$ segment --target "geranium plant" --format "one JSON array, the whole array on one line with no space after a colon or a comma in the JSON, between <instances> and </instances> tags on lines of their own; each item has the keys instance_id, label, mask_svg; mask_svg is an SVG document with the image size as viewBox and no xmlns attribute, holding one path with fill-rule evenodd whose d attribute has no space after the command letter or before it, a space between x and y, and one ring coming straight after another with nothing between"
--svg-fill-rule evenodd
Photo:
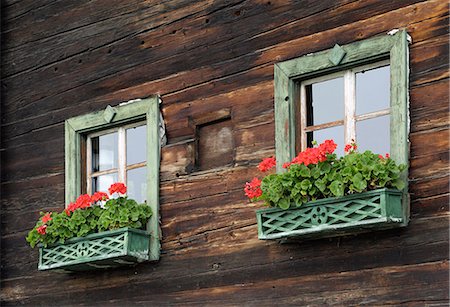
<instances>
[{"instance_id":1,"label":"geranium plant","mask_svg":"<svg viewBox=\"0 0 450 307\"><path fill-rule=\"evenodd\" d=\"M144 229L152 214L150 207L145 204L138 204L134 199L129 199L126 195L126 186L122 183L113 183L108 190L109 194L102 192L97 192L92 195L84 194L79 196L75 202L68 205L66 209L61 212L49 212L45 213L41 212L41 217L26 238L27 242L33 247L40 243L44 246L54 243L63 243L70 238L81 237L94 233L126 227L138 229Z\"/></svg>"},{"instance_id":2,"label":"geranium plant","mask_svg":"<svg viewBox=\"0 0 450 307\"><path fill-rule=\"evenodd\" d=\"M368 151L361 153L357 152L357 145L354 143L346 145L344 150L347 154L339 158L334 153L337 146L333 140L326 140L325 142L312 148L308 148L300 153L290 162L283 165L287 172L266 175L262 180L255 178L251 181L246 183L244 190L247 197L251 200L262 200L269 206L285 209L292 207L298 207L307 202L330 197L338 197L383 188L392 188L400 190L404 189L404 182L401 178L401 174L407 165L399 165L386 154L384 156ZM274 157L264 159L257 167L261 172L268 172L277 164Z\"/></svg>"}]
</instances>

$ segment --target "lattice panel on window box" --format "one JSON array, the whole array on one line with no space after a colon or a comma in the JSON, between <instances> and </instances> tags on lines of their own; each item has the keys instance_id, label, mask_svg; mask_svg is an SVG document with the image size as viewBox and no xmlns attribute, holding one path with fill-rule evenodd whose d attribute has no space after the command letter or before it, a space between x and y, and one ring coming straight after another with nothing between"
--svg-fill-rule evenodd
<instances>
[{"instance_id":1,"label":"lattice panel on window box","mask_svg":"<svg viewBox=\"0 0 450 307\"><path fill-rule=\"evenodd\" d=\"M373 229L384 229L404 226L406 220L402 204L402 191L386 189L380 189L372 191L335 198L322 199L304 204L299 207L286 210L278 208L261 209L257 211L258 231L258 239L279 239L296 237L302 239L323 238L364 232Z\"/></svg>"},{"instance_id":2,"label":"lattice panel on window box","mask_svg":"<svg viewBox=\"0 0 450 307\"><path fill-rule=\"evenodd\" d=\"M120 229L93 234L84 237L69 239L63 244L57 244L46 247L40 246L38 270L60 269L68 271L79 271L108 268L124 265L129 265L148 260L150 237L146 231L127 228Z\"/></svg>"}]
</instances>

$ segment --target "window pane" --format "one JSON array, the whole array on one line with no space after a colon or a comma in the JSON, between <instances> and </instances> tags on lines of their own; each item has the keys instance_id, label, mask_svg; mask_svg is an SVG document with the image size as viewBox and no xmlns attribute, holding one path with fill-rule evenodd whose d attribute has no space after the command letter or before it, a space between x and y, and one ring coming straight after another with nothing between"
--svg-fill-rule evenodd
<instances>
[{"instance_id":1,"label":"window pane","mask_svg":"<svg viewBox=\"0 0 450 307\"><path fill-rule=\"evenodd\" d=\"M338 120L342 120L344 117L344 80L342 77L338 78L316 83L306 87L307 105L310 114L308 114L309 119L307 124L308 126L321 124ZM313 116L311 117L311 112Z\"/></svg>"},{"instance_id":2,"label":"window pane","mask_svg":"<svg viewBox=\"0 0 450 307\"><path fill-rule=\"evenodd\" d=\"M141 162L145 162L146 160L147 146L146 142L147 138L147 132L146 125L133 128L126 129L127 149L127 165L129 165Z\"/></svg>"},{"instance_id":3,"label":"window pane","mask_svg":"<svg viewBox=\"0 0 450 307\"><path fill-rule=\"evenodd\" d=\"M130 198L135 199L138 203L142 203L146 201L147 191L147 179L146 181L147 176L146 167L137 168L132 170L127 171L127 193Z\"/></svg>"},{"instance_id":4,"label":"window pane","mask_svg":"<svg viewBox=\"0 0 450 307\"><path fill-rule=\"evenodd\" d=\"M113 173L111 174L107 174L92 178L92 193L99 191L106 192L107 192L110 185L118 181L118 177L117 173Z\"/></svg>"},{"instance_id":5,"label":"window pane","mask_svg":"<svg viewBox=\"0 0 450 307\"><path fill-rule=\"evenodd\" d=\"M390 149L390 116L382 116L375 118L371 119L357 122L356 127L356 138L358 146L358 151L363 152L366 150L370 150L375 153L382 154L389 153Z\"/></svg>"},{"instance_id":6,"label":"window pane","mask_svg":"<svg viewBox=\"0 0 450 307\"><path fill-rule=\"evenodd\" d=\"M118 163L118 136L117 132L112 133L93 138L91 139L92 143L92 171L94 172L106 170L116 168Z\"/></svg>"},{"instance_id":7,"label":"window pane","mask_svg":"<svg viewBox=\"0 0 450 307\"><path fill-rule=\"evenodd\" d=\"M363 114L385 109L390 107L390 66L386 66L366 71L360 72L356 74L356 111L357 115Z\"/></svg>"},{"instance_id":8,"label":"window pane","mask_svg":"<svg viewBox=\"0 0 450 307\"><path fill-rule=\"evenodd\" d=\"M330 128L315 131L311 132L308 132L308 143L309 143L308 147L312 147L311 141L315 141L319 144L323 143L325 140L332 139L337 145L335 152L338 156L343 156L344 152L344 126L338 126Z\"/></svg>"}]
</instances>

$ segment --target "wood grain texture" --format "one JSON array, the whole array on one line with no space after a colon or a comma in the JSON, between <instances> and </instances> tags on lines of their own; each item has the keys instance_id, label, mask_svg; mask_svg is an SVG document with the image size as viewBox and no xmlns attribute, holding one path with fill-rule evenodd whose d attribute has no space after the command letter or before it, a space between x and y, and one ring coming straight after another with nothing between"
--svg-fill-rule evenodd
<instances>
[{"instance_id":1,"label":"wood grain texture","mask_svg":"<svg viewBox=\"0 0 450 307\"><path fill-rule=\"evenodd\" d=\"M211 0L197 1L171 0L162 2L148 1L101 0L57 1L8 0L2 2L2 32L1 203L1 304L5 306L74 305L174 305L273 306L275 301L280 305L353 305L438 306L448 304L448 263L449 143L448 2L437 0L361 1ZM407 228L333 239L287 244L258 241L255 212L261 205L248 202L242 190L245 182L260 174L255 167L262 158L275 154L276 134L274 95L274 64L308 54L383 34L394 28L405 28L414 40L410 47L410 151L409 189L411 196L411 222ZM163 101L161 107L166 124L168 143L161 151L160 187L161 257L159 262L107 271L68 275L37 271L37 251L27 247L24 236L35 223L40 211L62 210L64 206L64 121L68 118L101 110L129 99L146 97L159 93ZM231 128L233 163L200 170L195 169L195 126L225 113L233 124Z\"/></svg>"}]
</instances>

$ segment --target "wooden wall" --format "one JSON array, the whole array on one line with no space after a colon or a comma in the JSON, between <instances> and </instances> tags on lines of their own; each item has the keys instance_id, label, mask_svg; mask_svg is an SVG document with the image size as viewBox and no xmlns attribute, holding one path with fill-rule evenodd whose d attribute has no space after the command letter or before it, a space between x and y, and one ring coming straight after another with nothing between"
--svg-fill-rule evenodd
<instances>
[{"instance_id":1,"label":"wooden wall","mask_svg":"<svg viewBox=\"0 0 450 307\"><path fill-rule=\"evenodd\" d=\"M447 1L439 0L335 0L202 0L133 1L117 0L3 0L2 21L1 214L1 305L150 305L327 305L448 305L449 199L449 11ZM384 33L394 28L407 28L413 40L410 50L411 145L410 160L411 223L407 229L380 232L351 237L282 245L258 240L255 215L258 204L248 204L243 193L243 184L257 174L256 166L261 158L274 154L273 65L277 62ZM64 120L131 99L156 94L161 94L169 144L162 151L161 184L162 259L158 263L107 271L67 275L37 271L37 251L27 247L24 237L36 221L39 211L61 210L64 206ZM228 142L233 149L225 152L224 164L205 159L194 165L196 133L211 138L221 125L230 131ZM198 130L193 123L213 114L227 113L226 120Z\"/></svg>"}]
</instances>

